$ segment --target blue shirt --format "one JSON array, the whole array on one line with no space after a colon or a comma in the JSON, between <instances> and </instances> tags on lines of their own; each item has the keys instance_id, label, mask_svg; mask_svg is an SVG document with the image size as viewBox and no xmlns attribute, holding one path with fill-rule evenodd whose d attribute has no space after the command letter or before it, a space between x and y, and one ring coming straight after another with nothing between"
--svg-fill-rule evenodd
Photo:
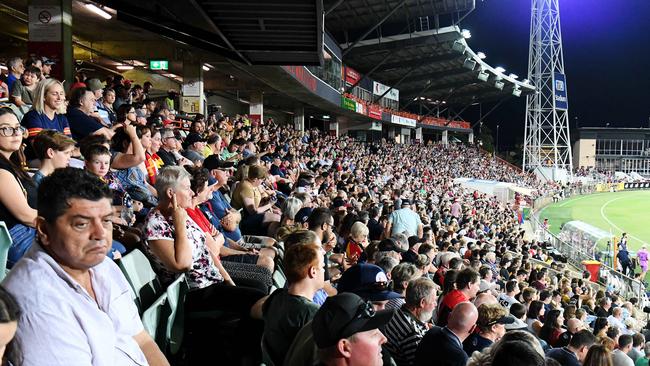
<instances>
[{"instance_id":1,"label":"blue shirt","mask_svg":"<svg viewBox=\"0 0 650 366\"><path fill-rule=\"evenodd\" d=\"M12 90L13 85L18 79L10 72L7 78L7 84L9 92L13 91Z\"/></svg>"},{"instance_id":2,"label":"blue shirt","mask_svg":"<svg viewBox=\"0 0 650 366\"><path fill-rule=\"evenodd\" d=\"M70 129L68 121L65 115L59 114L55 114L52 120L44 113L39 113L33 109L24 115L21 124L27 129L30 138L35 136L43 130L56 130L70 136Z\"/></svg>"},{"instance_id":3,"label":"blue shirt","mask_svg":"<svg viewBox=\"0 0 650 366\"><path fill-rule=\"evenodd\" d=\"M103 125L94 118L89 116L77 108L70 108L67 113L67 115L73 139L78 141L100 129L104 127Z\"/></svg>"}]
</instances>

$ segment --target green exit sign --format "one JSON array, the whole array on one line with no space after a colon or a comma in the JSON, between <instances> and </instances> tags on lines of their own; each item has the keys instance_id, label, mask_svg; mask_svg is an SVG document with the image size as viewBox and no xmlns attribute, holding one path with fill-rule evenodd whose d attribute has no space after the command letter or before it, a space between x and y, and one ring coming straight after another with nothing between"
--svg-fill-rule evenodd
<instances>
[{"instance_id":1,"label":"green exit sign","mask_svg":"<svg viewBox=\"0 0 650 366\"><path fill-rule=\"evenodd\" d=\"M149 67L152 70L168 70L168 61L166 60L150 60Z\"/></svg>"}]
</instances>

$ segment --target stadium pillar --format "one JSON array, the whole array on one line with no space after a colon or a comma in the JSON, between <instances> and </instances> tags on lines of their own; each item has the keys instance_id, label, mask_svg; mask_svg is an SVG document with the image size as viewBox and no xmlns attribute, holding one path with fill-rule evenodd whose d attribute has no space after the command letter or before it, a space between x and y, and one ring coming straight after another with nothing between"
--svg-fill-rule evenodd
<instances>
[{"instance_id":1,"label":"stadium pillar","mask_svg":"<svg viewBox=\"0 0 650 366\"><path fill-rule=\"evenodd\" d=\"M447 145L448 143L448 132L449 131L446 130L442 131L442 141L444 145Z\"/></svg>"},{"instance_id":2,"label":"stadium pillar","mask_svg":"<svg viewBox=\"0 0 650 366\"><path fill-rule=\"evenodd\" d=\"M338 137L339 135L339 122L338 120L336 121L330 122L328 127L329 129L329 134L332 136ZM326 124L327 126L327 121Z\"/></svg>"},{"instance_id":3,"label":"stadium pillar","mask_svg":"<svg viewBox=\"0 0 650 366\"><path fill-rule=\"evenodd\" d=\"M183 60L183 82L179 109L184 112L190 114L196 114L198 113L205 114L203 91L204 88L203 77L202 63L195 60Z\"/></svg>"},{"instance_id":4,"label":"stadium pillar","mask_svg":"<svg viewBox=\"0 0 650 366\"><path fill-rule=\"evenodd\" d=\"M423 137L422 128L420 127L415 129L415 138L419 143L423 143Z\"/></svg>"},{"instance_id":5,"label":"stadium pillar","mask_svg":"<svg viewBox=\"0 0 650 366\"><path fill-rule=\"evenodd\" d=\"M72 0L30 0L28 8L28 54L40 57L44 56L56 61L50 76L66 82L66 90L74 81L74 64L72 42Z\"/></svg>"},{"instance_id":6,"label":"stadium pillar","mask_svg":"<svg viewBox=\"0 0 650 366\"><path fill-rule=\"evenodd\" d=\"M468 142L469 144L473 144L474 142L474 134L473 132L469 132L468 137Z\"/></svg>"},{"instance_id":7,"label":"stadium pillar","mask_svg":"<svg viewBox=\"0 0 650 366\"><path fill-rule=\"evenodd\" d=\"M263 119L263 92L259 91L252 91L250 95L250 101L249 118L252 125L260 124Z\"/></svg>"},{"instance_id":8,"label":"stadium pillar","mask_svg":"<svg viewBox=\"0 0 650 366\"><path fill-rule=\"evenodd\" d=\"M391 126L389 126L387 132L388 132L388 136L389 140L394 141L395 141L395 128Z\"/></svg>"},{"instance_id":9,"label":"stadium pillar","mask_svg":"<svg viewBox=\"0 0 650 366\"><path fill-rule=\"evenodd\" d=\"M294 110L293 121L295 130L304 131L305 129L304 111L304 107L296 107Z\"/></svg>"}]
</instances>

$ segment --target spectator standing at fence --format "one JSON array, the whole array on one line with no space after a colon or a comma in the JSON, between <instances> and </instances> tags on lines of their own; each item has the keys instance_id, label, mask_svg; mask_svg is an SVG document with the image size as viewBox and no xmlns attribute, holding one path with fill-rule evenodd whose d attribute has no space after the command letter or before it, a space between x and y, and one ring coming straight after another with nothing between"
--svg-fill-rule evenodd
<instances>
[{"instance_id":1,"label":"spectator standing at fence","mask_svg":"<svg viewBox=\"0 0 650 366\"><path fill-rule=\"evenodd\" d=\"M629 272L632 270L630 257L629 256L629 252L627 248L627 234L623 233L620 241L618 247L618 252L617 257L620 262L621 270L624 275L629 275Z\"/></svg>"}]
</instances>

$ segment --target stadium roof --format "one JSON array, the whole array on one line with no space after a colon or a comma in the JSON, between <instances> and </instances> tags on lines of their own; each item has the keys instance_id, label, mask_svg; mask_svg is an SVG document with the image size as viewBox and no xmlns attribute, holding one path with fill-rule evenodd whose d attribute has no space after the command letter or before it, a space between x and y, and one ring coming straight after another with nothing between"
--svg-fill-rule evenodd
<instances>
[{"instance_id":1,"label":"stadium roof","mask_svg":"<svg viewBox=\"0 0 650 366\"><path fill-rule=\"evenodd\" d=\"M534 87L487 64L468 45L461 30L456 26L447 27L361 41L347 52L344 62L375 80L399 90L401 105L405 107L417 100L424 100L432 104L444 104L448 106L465 106L480 102L500 100L516 94L525 95L534 92ZM347 45L341 45L345 53Z\"/></svg>"}]
</instances>

